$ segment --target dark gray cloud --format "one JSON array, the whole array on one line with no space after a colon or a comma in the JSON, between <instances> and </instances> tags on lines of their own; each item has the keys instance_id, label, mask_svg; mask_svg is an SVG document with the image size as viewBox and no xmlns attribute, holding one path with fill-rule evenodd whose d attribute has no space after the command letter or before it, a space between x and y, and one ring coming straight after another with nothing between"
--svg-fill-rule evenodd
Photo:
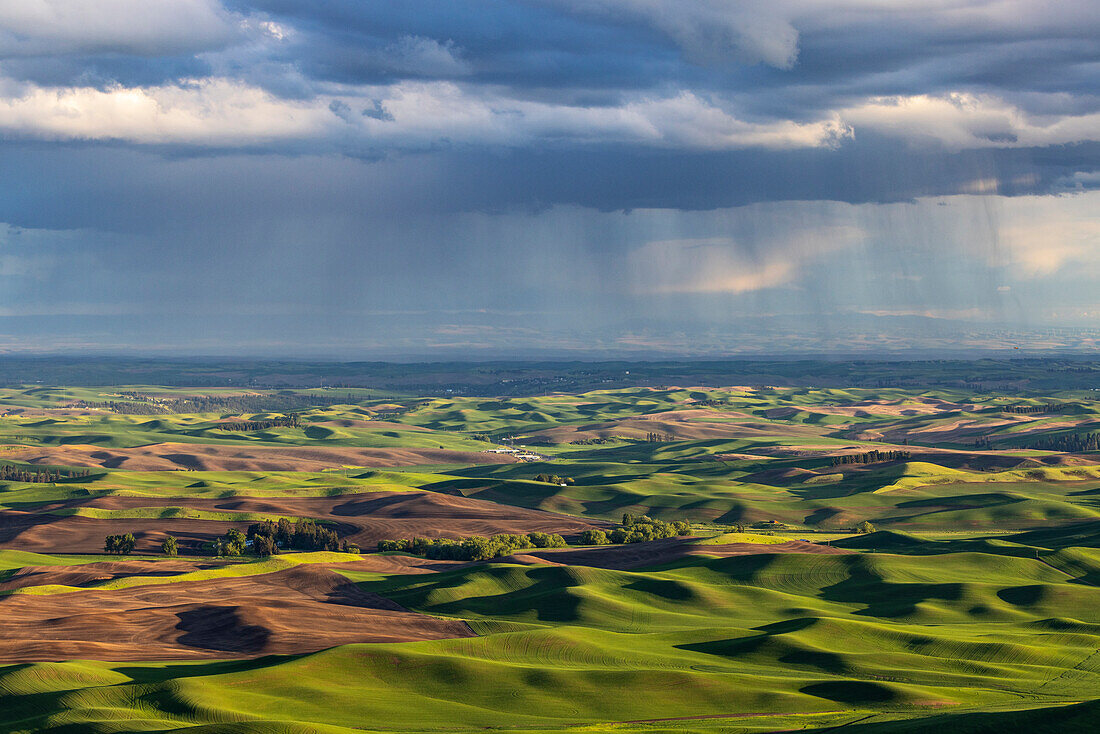
<instances>
[{"instance_id":1,"label":"dark gray cloud","mask_svg":"<svg viewBox=\"0 0 1100 734\"><path fill-rule=\"evenodd\" d=\"M856 204L897 202L932 196L975 193L975 181L996 181L995 193L1006 197L1099 189L1100 173L1100 142L1036 149L992 149L950 153L916 150L893 141L858 140L840 150L707 152L566 149L482 151L460 150L369 159L324 155L281 155L270 152L234 153L154 150L83 144L10 143L0 148L0 166L14 183L0 199L0 221L27 228L88 229L141 234L188 223L196 216L226 226L246 218L263 218L272 213L306 220L350 213L412 217L426 214L536 212L562 204L605 211L657 208L704 211L772 201L827 200Z\"/></svg>"},{"instance_id":2,"label":"dark gray cloud","mask_svg":"<svg viewBox=\"0 0 1100 734\"><path fill-rule=\"evenodd\" d=\"M509 86L517 95L579 95L677 86L731 95L748 108L771 114L804 114L862 96L940 93L964 88L1012 95L1027 91L1095 95L1095 68L1100 59L1100 14L1088 0L1064 3L1046 13L1033 4L979 1L947 11L925 3L904 4L886 14L875 3L689 2L480 1L410 0L400 3L335 2L311 5L283 0L235 3L234 9L241 14L261 13L299 32L280 54L317 80L378 85L402 78L462 78L479 83ZM461 73L445 65L435 69L401 69L399 47L410 39L443 44L464 61Z\"/></svg>"},{"instance_id":3,"label":"dark gray cloud","mask_svg":"<svg viewBox=\"0 0 1100 734\"><path fill-rule=\"evenodd\" d=\"M724 96L744 114L801 119L875 95L938 94L962 90L1010 96L1029 110L1049 111L1056 101L1027 95L1073 94L1077 108L1098 109L1095 80L1100 57L1100 14L1089 0L1067 0L1049 11L1034 3L978 0L944 9L928 3L904 3L886 14L873 2L776 2L572 0L409 0L399 3L366 3L348 0L312 4L288 0L233 0L222 7L212 0L176 0L143 18L131 19L140 3L112 0L96 14L102 21L82 29L80 15L56 28L29 13L0 15L0 55L6 75L45 84L153 84L217 73L246 78L280 94L322 92L325 84L384 85L406 80L453 80L507 88L513 97L597 105L615 103L622 94L677 88Z\"/></svg>"}]
</instances>

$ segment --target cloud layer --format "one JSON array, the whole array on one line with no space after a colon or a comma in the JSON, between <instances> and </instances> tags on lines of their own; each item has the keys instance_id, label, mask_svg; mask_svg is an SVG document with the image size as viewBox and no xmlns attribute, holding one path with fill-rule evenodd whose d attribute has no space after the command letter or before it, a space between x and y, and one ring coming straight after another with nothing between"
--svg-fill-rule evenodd
<instances>
[{"instance_id":1,"label":"cloud layer","mask_svg":"<svg viewBox=\"0 0 1100 734\"><path fill-rule=\"evenodd\" d=\"M1000 1L893 3L888 14L873 0L826 2L695 0L498 0L464 4L448 0L411 0L399 4L336 2L321 5L271 0L222 6L214 0L90 1L14 0L0 3L0 129L15 135L48 139L114 139L128 142L230 147L281 139L301 149L344 151L465 144L489 145L617 144L695 149L831 147L866 134L952 148L1059 145L1100 139L1100 100L1094 82L1100 63L1100 15L1089 2L1065 2L1054 12L1042 12L1034 3Z\"/></svg>"},{"instance_id":2,"label":"cloud layer","mask_svg":"<svg viewBox=\"0 0 1100 734\"><path fill-rule=\"evenodd\" d=\"M264 349L404 350L530 343L605 350L695 344L718 353L731 348L752 319L791 324L787 346L835 345L837 333L873 331L902 318L941 318L1027 329L1100 327L1096 290L1100 175L1100 14L1093 0L1064 0L1055 6L1022 0L415 0L365 3L358 0L0 0L0 282L10 341L40 330L45 341L66 317L97 320L107 331L71 334L56 344L119 345L119 339L212 350L242 344L235 332L247 327ZM57 296L78 279L80 295Z\"/></svg>"}]
</instances>

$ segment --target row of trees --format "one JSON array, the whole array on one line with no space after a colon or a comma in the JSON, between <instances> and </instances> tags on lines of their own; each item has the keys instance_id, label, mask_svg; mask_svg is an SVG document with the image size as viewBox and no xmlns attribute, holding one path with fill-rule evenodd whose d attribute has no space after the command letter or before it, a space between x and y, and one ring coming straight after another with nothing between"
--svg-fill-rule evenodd
<instances>
[{"instance_id":1,"label":"row of trees","mask_svg":"<svg viewBox=\"0 0 1100 734\"><path fill-rule=\"evenodd\" d=\"M90 469L74 470L66 470L45 468L32 471L11 465L5 464L0 466L0 481L6 481L36 483L44 483L59 482L63 480L87 477L91 474Z\"/></svg>"},{"instance_id":2,"label":"row of trees","mask_svg":"<svg viewBox=\"0 0 1100 734\"><path fill-rule=\"evenodd\" d=\"M569 442L572 445L600 445L612 443L618 440L616 437L594 437L592 438L585 438L573 440Z\"/></svg>"},{"instance_id":3,"label":"row of trees","mask_svg":"<svg viewBox=\"0 0 1100 734\"><path fill-rule=\"evenodd\" d=\"M529 534L502 534L489 537L473 536L458 540L418 538L379 541L377 546L378 552L406 552L432 559L472 561L485 560L507 556L522 550L532 548L557 548L566 547L567 543L561 535L536 532ZM623 515L622 526L608 532L601 529L590 529L581 533L578 540L583 545L601 545L635 543L689 535L693 532L690 523L684 521L666 522L643 515L637 516L627 513Z\"/></svg>"},{"instance_id":4,"label":"row of trees","mask_svg":"<svg viewBox=\"0 0 1100 734\"><path fill-rule=\"evenodd\" d=\"M250 553L262 557L278 554L281 547L302 550L321 550L360 553L359 547L346 541L341 542L335 532L321 527L312 520L304 519L292 524L284 518L277 522L265 521L251 525L246 533L231 527L225 534L214 541L213 550L217 556L238 557ZM132 533L106 536L104 548L107 553L129 555L136 548L136 539ZM176 538L168 535L161 544L161 551L168 556L178 556L179 544Z\"/></svg>"},{"instance_id":5,"label":"row of trees","mask_svg":"<svg viewBox=\"0 0 1100 734\"><path fill-rule=\"evenodd\" d=\"M648 432L645 441L648 442L672 442L676 440L672 434L652 432Z\"/></svg>"},{"instance_id":6,"label":"row of trees","mask_svg":"<svg viewBox=\"0 0 1100 734\"><path fill-rule=\"evenodd\" d=\"M908 460L911 456L911 452L897 450L883 451L873 450L868 452L857 454L847 454L833 457L831 463L834 466L853 464L864 464L889 461L899 461Z\"/></svg>"},{"instance_id":7,"label":"row of trees","mask_svg":"<svg viewBox=\"0 0 1100 734\"><path fill-rule=\"evenodd\" d=\"M214 427L220 430L246 432L265 430L279 427L300 428L302 424L299 414L293 413L288 416L273 419L226 422L220 422Z\"/></svg>"},{"instance_id":8,"label":"row of trees","mask_svg":"<svg viewBox=\"0 0 1100 734\"><path fill-rule=\"evenodd\" d=\"M1050 413L1061 412L1067 407L1066 405L1052 404L1044 404L1042 405L1021 405L1001 406L1000 412L1012 414L1027 414Z\"/></svg>"},{"instance_id":9,"label":"row of trees","mask_svg":"<svg viewBox=\"0 0 1100 734\"><path fill-rule=\"evenodd\" d=\"M584 530L579 539L581 544L587 546L595 546L618 545L628 543L644 543L648 540L658 540L691 534L691 523L684 521L669 523L644 515L632 515L626 512L623 516L623 526L609 531L596 529Z\"/></svg>"},{"instance_id":10,"label":"row of trees","mask_svg":"<svg viewBox=\"0 0 1100 734\"><path fill-rule=\"evenodd\" d=\"M1026 446L1025 448L1066 452L1100 451L1100 433L1089 433L1087 434L1068 434L1051 436L1040 439Z\"/></svg>"},{"instance_id":11,"label":"row of trees","mask_svg":"<svg viewBox=\"0 0 1100 734\"><path fill-rule=\"evenodd\" d=\"M378 541L378 552L396 551L410 553L431 559L444 560L478 561L507 556L521 550L532 548L554 548L567 546L561 535L537 532L529 534L500 534L489 537L481 536L471 536L460 540L420 538Z\"/></svg>"},{"instance_id":12,"label":"row of trees","mask_svg":"<svg viewBox=\"0 0 1100 734\"><path fill-rule=\"evenodd\" d=\"M234 527L213 542L215 555L226 557L239 557L249 553L262 557L278 554L281 548L359 553L359 546L340 541L336 533L306 518L292 523L282 517L278 522L268 520L252 524L245 533ZM476 561L502 557L529 548L562 548L568 545L560 534L535 532L528 534L500 534L489 537L473 536L457 540L420 538L378 541L378 552L396 551L411 553L432 559ZM623 526L608 532L598 529L584 530L579 539L582 545L600 545L634 543L690 535L692 528L687 521L666 522L628 513L623 515ZM136 540L132 533L106 536L104 548L107 553L129 555L136 546ZM179 546L176 538L168 535L161 545L162 552L169 556L178 556Z\"/></svg>"}]
</instances>

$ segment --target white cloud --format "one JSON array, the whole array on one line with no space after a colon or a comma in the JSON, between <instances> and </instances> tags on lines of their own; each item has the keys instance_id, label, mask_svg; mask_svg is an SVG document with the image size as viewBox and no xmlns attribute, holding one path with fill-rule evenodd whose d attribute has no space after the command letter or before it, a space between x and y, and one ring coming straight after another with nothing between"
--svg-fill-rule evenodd
<instances>
[{"instance_id":1,"label":"white cloud","mask_svg":"<svg viewBox=\"0 0 1100 734\"><path fill-rule=\"evenodd\" d=\"M201 51L222 46L234 38L238 24L217 0L0 0L0 57L46 55L97 52L119 52L152 56Z\"/></svg>"},{"instance_id":2,"label":"white cloud","mask_svg":"<svg viewBox=\"0 0 1100 734\"><path fill-rule=\"evenodd\" d=\"M1048 146L1100 139L1100 113L1054 116L1033 116L995 96L957 92L941 96L923 95L872 98L860 104L838 111L839 117L857 131L867 130L917 143L935 142L951 148Z\"/></svg>"},{"instance_id":3,"label":"white cloud","mask_svg":"<svg viewBox=\"0 0 1100 734\"><path fill-rule=\"evenodd\" d=\"M649 99L627 105L624 111L647 121L653 128L654 138L664 143L694 148L715 149L746 147L785 148L833 147L852 135L851 128L834 115L818 121L800 123L789 120L778 120L760 123L752 123L740 120L722 109L689 92L684 92L674 97L661 99Z\"/></svg>"},{"instance_id":4,"label":"white cloud","mask_svg":"<svg viewBox=\"0 0 1100 734\"><path fill-rule=\"evenodd\" d=\"M118 139L141 143L190 143L204 145L237 145L308 136L322 129L327 116L325 110L309 103L278 99L259 89L226 80L202 80L190 84L134 88L117 87L104 90L87 87L53 89L30 87L22 95L0 100L0 130L37 138L102 140Z\"/></svg>"},{"instance_id":5,"label":"white cloud","mask_svg":"<svg viewBox=\"0 0 1100 734\"><path fill-rule=\"evenodd\" d=\"M288 39L293 33L288 27L272 21L262 21L257 25L266 35L278 41L282 41Z\"/></svg>"},{"instance_id":6,"label":"white cloud","mask_svg":"<svg viewBox=\"0 0 1100 734\"><path fill-rule=\"evenodd\" d=\"M719 102L684 90L667 96L634 96L615 106L580 106L514 98L478 87L439 81L406 81L384 86L336 87L330 94L307 98L282 98L246 83L226 78L209 78L174 84L145 87L37 87L0 79L0 130L21 136L51 139L123 140L132 142L232 146L291 140L314 146L345 144L415 148L447 144L522 145L548 140L575 143L625 143L645 146L705 150L748 148L788 149L834 147L863 130L924 144L931 142L951 148L1042 146L1100 139L1100 114L1035 119L997 98L962 94L873 99L805 123L791 120L747 121ZM963 189L970 194L996 193L1000 181L987 177L975 179Z\"/></svg>"},{"instance_id":7,"label":"white cloud","mask_svg":"<svg viewBox=\"0 0 1100 734\"><path fill-rule=\"evenodd\" d=\"M583 142L624 142L661 147L678 147L699 149L832 147L851 132L836 119L807 123L782 120L766 123L748 123L687 91L671 97L637 99L616 107L581 107L484 96L469 93L457 85L440 83L403 83L387 90L381 106L394 119L387 121L369 119L363 123L372 139L433 141L444 137L453 141L516 144L540 140Z\"/></svg>"},{"instance_id":8,"label":"white cloud","mask_svg":"<svg viewBox=\"0 0 1100 734\"><path fill-rule=\"evenodd\" d=\"M514 145L543 140L575 142L627 142L651 146L720 149L747 147L786 148L832 146L851 132L835 118L806 124L783 120L768 123L746 122L689 92L663 98L640 98L616 107L587 107L560 105L481 94L450 82L404 82L391 86L347 89L346 93L305 100L282 99L253 86L227 79L205 79L177 85L101 89L88 87L46 88L9 83L0 98L0 131L30 137L53 139L124 140L139 143L179 143L199 145L252 145L277 140L296 140L323 146L333 141L412 148L433 146L441 142Z\"/></svg>"}]
</instances>

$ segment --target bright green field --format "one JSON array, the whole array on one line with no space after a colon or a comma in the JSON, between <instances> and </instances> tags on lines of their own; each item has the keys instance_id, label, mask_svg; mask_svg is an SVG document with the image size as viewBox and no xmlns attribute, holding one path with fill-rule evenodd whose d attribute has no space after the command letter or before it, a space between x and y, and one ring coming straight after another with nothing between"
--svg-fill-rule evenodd
<instances>
[{"instance_id":1,"label":"bright green field","mask_svg":"<svg viewBox=\"0 0 1100 734\"><path fill-rule=\"evenodd\" d=\"M490 564L422 576L345 575L415 611L467 620L482 637L392 645L352 645L309 655L233 663L171 664L46 663L5 668L0 674L6 705L0 717L9 731L90 727L100 731L166 730L209 731L313 731L366 729L372 731L549 731L584 726L603 732L613 722L709 715L724 719L669 721L639 731L766 731L821 728L859 721L869 731L906 731L906 719L931 715L966 722L964 713L980 709L987 725L1010 726L1033 719L1048 726L1097 714L1095 705L1032 718L1017 711L1090 699L1100 682L1100 590L1085 581L1100 572L1100 550L1033 548L985 540L983 551L943 548L842 556L774 555L693 559L664 567L631 572L575 567L533 567ZM865 542L922 544L918 540L867 537ZM270 571L245 565L226 570L233 574Z\"/></svg>"}]
</instances>

